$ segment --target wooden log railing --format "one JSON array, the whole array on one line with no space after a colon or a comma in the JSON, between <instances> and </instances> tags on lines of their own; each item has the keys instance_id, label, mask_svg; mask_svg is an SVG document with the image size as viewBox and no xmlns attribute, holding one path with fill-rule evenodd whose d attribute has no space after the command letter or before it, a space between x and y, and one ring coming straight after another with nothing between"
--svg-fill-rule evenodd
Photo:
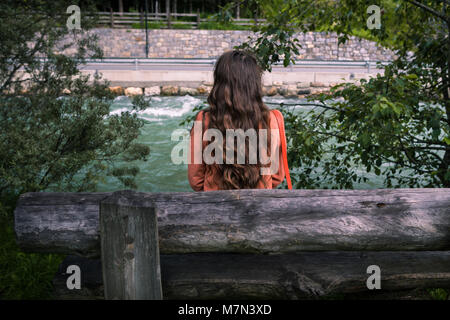
<instances>
[{"instance_id":1,"label":"wooden log railing","mask_svg":"<svg viewBox=\"0 0 450 320\"><path fill-rule=\"evenodd\" d=\"M142 12L114 12L103 12L91 13L91 16L98 16L98 25L107 25L112 27L119 26L126 27L135 24L139 24L143 27L144 25ZM166 24L168 28L171 28L172 18L183 17L191 20L187 21L183 20L177 20L175 24L189 26L193 28L199 28L202 22L213 22L216 20L205 18L201 18L199 10L197 13L173 13L169 12L159 13L147 13L147 20L150 22L158 22ZM262 24L266 23L266 19L256 19L236 18L231 20L233 24L241 26L249 26L257 24Z\"/></svg>"},{"instance_id":2,"label":"wooden log railing","mask_svg":"<svg viewBox=\"0 0 450 320\"><path fill-rule=\"evenodd\" d=\"M221 298L298 298L324 296L332 294L367 291L367 266L377 265L381 268L382 289L387 290L400 290L419 287L450 287L450 189L437 189L314 190L244 190L197 193L146 193L127 191L111 193L28 193L21 196L15 211L15 227L18 243L25 251L73 254L90 258L102 257L103 277L106 298L136 299Z\"/></svg>"}]
</instances>

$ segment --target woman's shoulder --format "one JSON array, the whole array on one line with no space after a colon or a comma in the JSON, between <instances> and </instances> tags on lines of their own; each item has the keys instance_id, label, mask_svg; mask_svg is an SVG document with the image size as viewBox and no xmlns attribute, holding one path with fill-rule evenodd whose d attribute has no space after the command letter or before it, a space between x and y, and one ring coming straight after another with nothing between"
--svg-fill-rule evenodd
<instances>
[{"instance_id":1,"label":"woman's shoulder","mask_svg":"<svg viewBox=\"0 0 450 320\"><path fill-rule=\"evenodd\" d=\"M201 121L205 127L209 125L210 115L210 109L208 106L208 108L200 110L197 114L195 118L195 121Z\"/></svg>"},{"instance_id":2,"label":"woman's shoulder","mask_svg":"<svg viewBox=\"0 0 450 320\"><path fill-rule=\"evenodd\" d=\"M278 126L279 120L284 121L282 114L279 110L275 109L271 109L270 112L270 128L275 129L279 128L279 124Z\"/></svg>"},{"instance_id":3,"label":"woman's shoulder","mask_svg":"<svg viewBox=\"0 0 450 320\"><path fill-rule=\"evenodd\" d=\"M196 120L198 121L202 121L204 118L209 117L209 113L210 109L209 107L204 109L203 109L198 112L196 116Z\"/></svg>"},{"instance_id":4,"label":"woman's shoulder","mask_svg":"<svg viewBox=\"0 0 450 320\"><path fill-rule=\"evenodd\" d=\"M280 111L277 109L271 109L270 112L273 117L283 119L283 115L282 115L281 111Z\"/></svg>"}]
</instances>

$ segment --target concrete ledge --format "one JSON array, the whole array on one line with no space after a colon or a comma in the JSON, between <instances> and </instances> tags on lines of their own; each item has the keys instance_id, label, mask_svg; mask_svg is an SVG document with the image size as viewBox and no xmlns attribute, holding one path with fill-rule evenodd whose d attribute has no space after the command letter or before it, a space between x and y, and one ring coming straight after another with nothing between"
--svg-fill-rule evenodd
<instances>
[{"instance_id":1,"label":"concrete ledge","mask_svg":"<svg viewBox=\"0 0 450 320\"><path fill-rule=\"evenodd\" d=\"M197 70L104 70L100 72L106 80L110 81L112 87L135 87L146 88L158 86L162 89L162 87L175 87L169 90L162 90L165 92L179 92L179 88L183 88L182 92L187 92L192 93L194 89L198 91L200 95L207 94L213 83L213 71ZM367 79L376 75L381 70L374 70L370 73L366 73L356 72L352 70L344 71L333 71L329 72L296 70L276 70L264 73L263 78L264 94L269 95L279 94L285 96L290 96L311 94L327 91L330 87L339 83L350 82L355 82L362 78ZM95 74L94 70L82 70L83 73Z\"/></svg>"},{"instance_id":2,"label":"concrete ledge","mask_svg":"<svg viewBox=\"0 0 450 320\"><path fill-rule=\"evenodd\" d=\"M208 95L213 85L213 72L212 67L208 69L178 69L172 66L170 70L125 70L121 69L115 70L107 69L103 70L87 69L82 69L81 73L92 75L99 72L105 80L110 82L111 90L116 94L134 95L138 94L153 95L182 95L186 94L195 95ZM291 68L283 68L275 67L272 72L263 73L263 94L270 96L279 95L287 97L296 97L303 98L311 94L315 94L329 91L330 87L340 83L349 82L357 83L361 79L369 79L384 71L377 69L372 69L370 73L360 68L354 69L350 68L329 70L322 68L305 68L301 67ZM27 76L21 70L17 76L21 78Z\"/></svg>"}]
</instances>

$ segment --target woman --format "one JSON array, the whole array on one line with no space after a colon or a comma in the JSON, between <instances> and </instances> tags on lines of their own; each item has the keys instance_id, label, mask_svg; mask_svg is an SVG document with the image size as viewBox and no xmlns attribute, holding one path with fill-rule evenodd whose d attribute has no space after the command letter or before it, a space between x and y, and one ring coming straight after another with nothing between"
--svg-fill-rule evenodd
<instances>
[{"instance_id":1,"label":"woman","mask_svg":"<svg viewBox=\"0 0 450 320\"><path fill-rule=\"evenodd\" d=\"M262 71L256 60L251 54L236 50L226 52L218 59L214 71L214 85L208 97L209 108L199 112L196 118L196 123L200 125L200 136L204 137L206 130L213 129L223 135L219 157L226 160L213 163L206 161L203 156L203 152L207 146L215 141L215 139L196 139L194 132L198 134L199 130L191 130L190 149L190 159L188 167L188 177L191 187L196 191L203 191L237 189L273 189L284 180L285 174L279 136L277 119L274 112L269 110L262 100L261 83ZM245 149L240 149L234 144L226 144L227 129L241 129L245 132L256 131L258 142L257 155L252 151L248 142L251 138L246 138ZM237 161L239 152L245 159L244 163ZM265 129L268 134L259 136L261 129ZM260 141L266 137L267 143L261 146ZM196 152L201 155L200 161L194 156ZM234 155L234 160L231 164L229 155ZM279 113L282 125L284 125L281 113ZM211 153L215 157L217 149ZM266 161L270 156L270 162ZM270 168L276 170L266 170Z\"/></svg>"}]
</instances>

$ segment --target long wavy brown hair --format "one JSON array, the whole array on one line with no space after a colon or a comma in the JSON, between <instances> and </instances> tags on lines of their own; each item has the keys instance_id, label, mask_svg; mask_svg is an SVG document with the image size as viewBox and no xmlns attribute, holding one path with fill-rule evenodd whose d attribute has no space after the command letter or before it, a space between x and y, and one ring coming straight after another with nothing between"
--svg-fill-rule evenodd
<instances>
[{"instance_id":1,"label":"long wavy brown hair","mask_svg":"<svg viewBox=\"0 0 450 320\"><path fill-rule=\"evenodd\" d=\"M208 128L219 129L223 136L226 137L226 129L241 129L245 131L252 128L256 130L267 129L267 145L270 146L270 109L262 102L262 91L261 80L263 71L258 65L254 56L248 52L235 50L226 52L220 56L215 65L214 72L214 84L207 100L210 107L204 111L210 114ZM245 148L245 164L227 164L225 160L223 164L215 164L207 165L206 170L211 170L223 178L219 182L221 189L250 189L255 188L260 180L265 184L260 173L261 164L259 155L260 151L269 153L270 147L263 151L258 148L257 163L250 164L248 139L246 139ZM223 159L226 159L226 140L224 137L223 154ZM233 142L235 161L237 158L237 148ZM258 147L259 145L259 134L258 136Z\"/></svg>"}]
</instances>

